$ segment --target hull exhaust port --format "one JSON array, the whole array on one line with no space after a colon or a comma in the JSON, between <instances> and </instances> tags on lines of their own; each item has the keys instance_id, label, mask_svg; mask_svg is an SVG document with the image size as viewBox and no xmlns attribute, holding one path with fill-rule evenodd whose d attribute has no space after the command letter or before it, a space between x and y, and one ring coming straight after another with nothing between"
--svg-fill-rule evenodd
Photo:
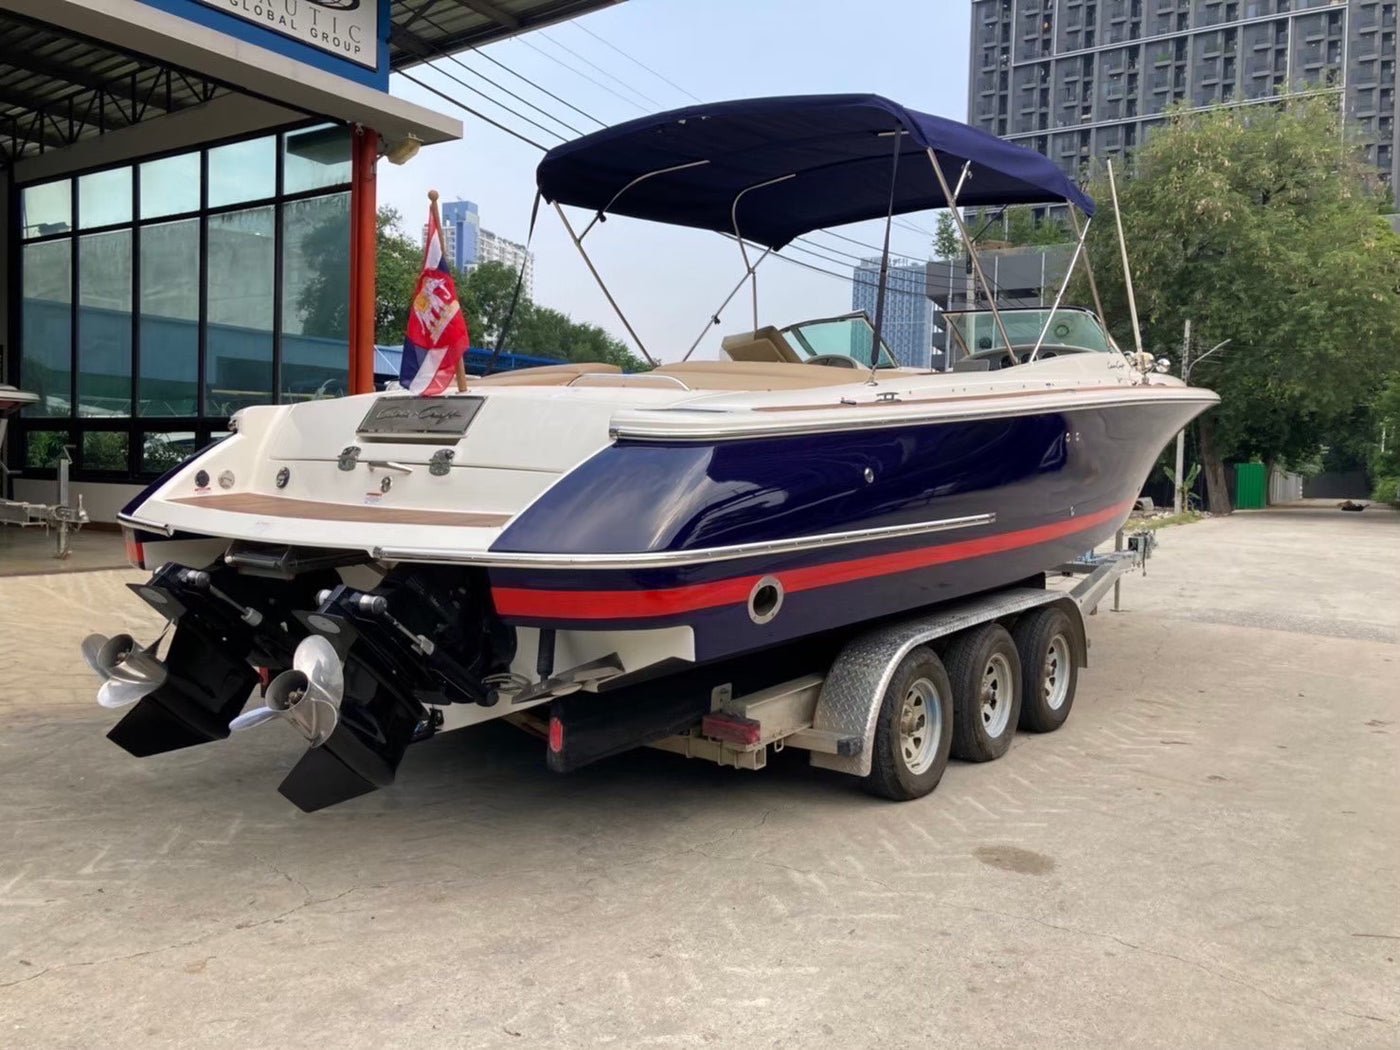
<instances>
[{"instance_id":1,"label":"hull exhaust port","mask_svg":"<svg viewBox=\"0 0 1400 1050\"><path fill-rule=\"evenodd\" d=\"M780 581L775 576L764 576L756 582L748 597L748 610L750 618L755 624L763 625L772 621L781 610L784 598L784 590Z\"/></svg>"}]
</instances>

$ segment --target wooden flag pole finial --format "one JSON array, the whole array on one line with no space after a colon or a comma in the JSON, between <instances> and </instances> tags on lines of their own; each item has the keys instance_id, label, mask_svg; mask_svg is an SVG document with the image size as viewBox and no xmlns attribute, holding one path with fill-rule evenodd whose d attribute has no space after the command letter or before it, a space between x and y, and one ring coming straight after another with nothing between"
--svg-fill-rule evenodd
<instances>
[{"instance_id":1,"label":"wooden flag pole finial","mask_svg":"<svg viewBox=\"0 0 1400 1050\"><path fill-rule=\"evenodd\" d=\"M432 213L437 222L439 241L442 254L445 264L448 257L447 244L438 205L440 195L436 189L429 189L428 196ZM465 392L467 388L467 378L463 360L459 359L456 365L455 372L456 385L459 392Z\"/></svg>"}]
</instances>

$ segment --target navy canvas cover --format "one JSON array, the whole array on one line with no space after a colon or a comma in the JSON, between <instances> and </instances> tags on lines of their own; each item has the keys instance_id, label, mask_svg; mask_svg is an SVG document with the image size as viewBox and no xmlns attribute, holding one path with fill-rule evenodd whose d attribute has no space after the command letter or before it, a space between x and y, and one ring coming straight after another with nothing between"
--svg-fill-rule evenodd
<instances>
[{"instance_id":1,"label":"navy canvas cover","mask_svg":"<svg viewBox=\"0 0 1400 1050\"><path fill-rule=\"evenodd\" d=\"M949 184L955 187L966 162L972 169L957 203L965 207L1069 202L1091 215L1095 204L1045 156L959 122L910 110L878 95L824 95L753 99L692 106L623 123L550 149L536 171L539 190L547 201L684 226L733 234L735 195L769 180L794 176L744 194L737 207L737 225L744 238L775 249L812 230L886 215L896 134L900 144L894 214L946 207L946 201L925 151L935 150ZM636 178L701 160L709 163L647 177L616 196Z\"/></svg>"}]
</instances>

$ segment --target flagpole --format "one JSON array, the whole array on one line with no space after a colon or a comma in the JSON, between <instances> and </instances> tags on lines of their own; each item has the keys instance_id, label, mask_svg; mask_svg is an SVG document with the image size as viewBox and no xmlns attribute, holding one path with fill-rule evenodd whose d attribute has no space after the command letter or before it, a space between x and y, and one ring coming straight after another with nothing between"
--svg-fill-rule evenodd
<instances>
[{"instance_id":1,"label":"flagpole","mask_svg":"<svg viewBox=\"0 0 1400 1050\"><path fill-rule=\"evenodd\" d=\"M448 257L447 246L438 204L440 194L435 189L428 191L430 206L437 230L442 257L446 266ZM463 359L459 359L456 364L455 375L458 392L465 392L467 388L467 379Z\"/></svg>"}]
</instances>

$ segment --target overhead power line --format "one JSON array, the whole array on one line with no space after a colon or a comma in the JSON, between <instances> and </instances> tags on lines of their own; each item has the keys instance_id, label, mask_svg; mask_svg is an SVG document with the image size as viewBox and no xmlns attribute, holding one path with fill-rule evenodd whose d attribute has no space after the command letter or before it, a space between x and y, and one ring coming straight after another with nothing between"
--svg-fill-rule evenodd
<instances>
[{"instance_id":1,"label":"overhead power line","mask_svg":"<svg viewBox=\"0 0 1400 1050\"><path fill-rule=\"evenodd\" d=\"M647 72L697 103L702 103L701 99L632 55L586 27L579 20L571 23L577 29L593 38Z\"/></svg>"},{"instance_id":2,"label":"overhead power line","mask_svg":"<svg viewBox=\"0 0 1400 1050\"><path fill-rule=\"evenodd\" d=\"M451 61L465 70L486 81L512 97L567 128L576 135L583 135L582 131L540 106L523 97L462 62L457 56L421 38L417 38L417 42L431 47L438 57ZM535 89L602 127L602 121L574 105L476 47L469 47L468 49ZM427 3L417 9L407 5L409 9L417 18L445 35L449 32L443 25L426 12Z\"/></svg>"},{"instance_id":3,"label":"overhead power line","mask_svg":"<svg viewBox=\"0 0 1400 1050\"><path fill-rule=\"evenodd\" d=\"M536 52L619 99L645 113L645 107L635 100L623 95L612 88L554 55L540 48L529 40L523 37L516 37L518 42Z\"/></svg>"},{"instance_id":4,"label":"overhead power line","mask_svg":"<svg viewBox=\"0 0 1400 1050\"><path fill-rule=\"evenodd\" d=\"M662 104L656 100L627 82L617 75L593 62L586 56L562 43L544 31L540 30L536 33L543 39L583 62L591 68L635 94L651 105L659 108Z\"/></svg>"}]
</instances>

